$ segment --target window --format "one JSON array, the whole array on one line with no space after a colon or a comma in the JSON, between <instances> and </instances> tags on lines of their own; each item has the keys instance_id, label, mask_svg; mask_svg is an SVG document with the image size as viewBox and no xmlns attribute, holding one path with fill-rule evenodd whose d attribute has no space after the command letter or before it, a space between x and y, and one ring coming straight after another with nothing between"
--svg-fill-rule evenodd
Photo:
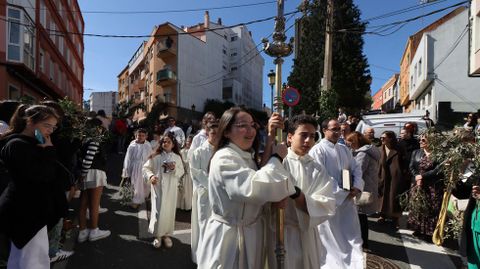
<instances>
[{"instance_id":1,"label":"window","mask_svg":"<svg viewBox=\"0 0 480 269\"><path fill-rule=\"evenodd\" d=\"M54 21L53 22L53 18L50 18L50 26L48 30L50 35L50 40L51 38L52 42L55 42L56 30L56 25Z\"/></svg>"},{"instance_id":2,"label":"window","mask_svg":"<svg viewBox=\"0 0 480 269\"><path fill-rule=\"evenodd\" d=\"M40 71L42 71L43 73L44 69L44 52L43 48L40 48L39 55L39 67Z\"/></svg>"},{"instance_id":3,"label":"window","mask_svg":"<svg viewBox=\"0 0 480 269\"><path fill-rule=\"evenodd\" d=\"M235 52L230 55L232 56L237 56L238 55L237 52Z\"/></svg>"},{"instance_id":4,"label":"window","mask_svg":"<svg viewBox=\"0 0 480 269\"><path fill-rule=\"evenodd\" d=\"M45 3L44 1L46 0L41 0L40 3L40 22L42 25L42 26L46 27L46 11L47 13Z\"/></svg>"},{"instance_id":5,"label":"window","mask_svg":"<svg viewBox=\"0 0 480 269\"><path fill-rule=\"evenodd\" d=\"M9 96L8 98L13 100L17 100L20 99L20 92L18 88L12 85L9 85Z\"/></svg>"},{"instance_id":6,"label":"window","mask_svg":"<svg viewBox=\"0 0 480 269\"><path fill-rule=\"evenodd\" d=\"M232 42L238 40L238 36L236 35L235 35L231 37L231 40Z\"/></svg>"},{"instance_id":7,"label":"window","mask_svg":"<svg viewBox=\"0 0 480 269\"><path fill-rule=\"evenodd\" d=\"M21 10L12 8L8 7L8 22L9 20L8 29L8 57L7 55L8 60L17 61L21 61Z\"/></svg>"},{"instance_id":8,"label":"window","mask_svg":"<svg viewBox=\"0 0 480 269\"><path fill-rule=\"evenodd\" d=\"M234 67L231 68L231 71L236 71L238 68L234 66Z\"/></svg>"},{"instance_id":9,"label":"window","mask_svg":"<svg viewBox=\"0 0 480 269\"><path fill-rule=\"evenodd\" d=\"M62 56L64 56L64 40L63 36L59 36L59 50Z\"/></svg>"},{"instance_id":10,"label":"window","mask_svg":"<svg viewBox=\"0 0 480 269\"><path fill-rule=\"evenodd\" d=\"M50 80L53 81L54 79L54 75L55 63L51 57L50 60L49 69L50 76Z\"/></svg>"},{"instance_id":11,"label":"window","mask_svg":"<svg viewBox=\"0 0 480 269\"><path fill-rule=\"evenodd\" d=\"M422 58L420 58L418 64L418 76L420 77L422 74Z\"/></svg>"},{"instance_id":12,"label":"window","mask_svg":"<svg viewBox=\"0 0 480 269\"><path fill-rule=\"evenodd\" d=\"M224 55L228 54L226 53L228 52L224 49L222 50Z\"/></svg>"}]
</instances>

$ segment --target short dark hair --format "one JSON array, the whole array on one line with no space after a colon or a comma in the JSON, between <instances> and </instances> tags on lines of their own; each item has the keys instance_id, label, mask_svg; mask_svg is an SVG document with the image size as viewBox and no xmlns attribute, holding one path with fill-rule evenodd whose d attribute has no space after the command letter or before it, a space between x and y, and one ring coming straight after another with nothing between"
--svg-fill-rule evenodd
<instances>
[{"instance_id":1,"label":"short dark hair","mask_svg":"<svg viewBox=\"0 0 480 269\"><path fill-rule=\"evenodd\" d=\"M135 130L135 133L142 133L146 134L149 132L144 128L139 128Z\"/></svg>"},{"instance_id":2,"label":"short dark hair","mask_svg":"<svg viewBox=\"0 0 480 269\"><path fill-rule=\"evenodd\" d=\"M321 126L322 130L324 129L328 129L328 125L330 121L334 120L337 121L337 119L333 118L328 118L330 119L326 119L323 121L322 122Z\"/></svg>"},{"instance_id":3,"label":"short dark hair","mask_svg":"<svg viewBox=\"0 0 480 269\"><path fill-rule=\"evenodd\" d=\"M302 115L297 115L293 117L289 120L288 129L288 133L293 134L294 134L296 130L300 125L309 124L313 125L313 126L316 130L318 126L318 124L314 117L313 117L309 115L304 115L300 114Z\"/></svg>"}]
</instances>

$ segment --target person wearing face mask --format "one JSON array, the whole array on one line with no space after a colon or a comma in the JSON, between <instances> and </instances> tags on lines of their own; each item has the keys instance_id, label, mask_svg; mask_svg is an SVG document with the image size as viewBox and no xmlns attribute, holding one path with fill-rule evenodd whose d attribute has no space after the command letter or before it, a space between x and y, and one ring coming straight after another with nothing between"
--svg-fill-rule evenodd
<instances>
[{"instance_id":1,"label":"person wearing face mask","mask_svg":"<svg viewBox=\"0 0 480 269\"><path fill-rule=\"evenodd\" d=\"M7 268L33 268L46 269L50 268L49 246L47 230L57 224L60 217L55 211L61 207L56 199L55 165L56 155L51 139L51 135L56 128L58 117L54 110L46 106L40 105L31 106L21 105L17 109L10 122L9 130L1 136L1 143L3 147L0 153L0 157L4 162L11 176L11 181L2 194L0 201L0 228L7 234L11 241L11 251L8 260ZM63 204L66 208L66 198L63 193Z\"/></svg>"},{"instance_id":2,"label":"person wearing face mask","mask_svg":"<svg viewBox=\"0 0 480 269\"><path fill-rule=\"evenodd\" d=\"M224 112L219 122L214 153L209 166L208 189L210 204L212 210L202 242L197 251L198 265L200 269L222 268L226 269L241 268L265 268L265 252L263 210L266 202L276 202L296 193L295 189L290 179L291 175L283 167L282 162L288 151L284 144L273 146L276 128L283 128L283 120L278 113L273 113L269 121L268 135L266 147L273 147L271 156L264 155L268 160L264 166L259 168L257 162L258 139L257 134L258 125L250 112L242 108L234 107Z\"/></svg>"}]
</instances>

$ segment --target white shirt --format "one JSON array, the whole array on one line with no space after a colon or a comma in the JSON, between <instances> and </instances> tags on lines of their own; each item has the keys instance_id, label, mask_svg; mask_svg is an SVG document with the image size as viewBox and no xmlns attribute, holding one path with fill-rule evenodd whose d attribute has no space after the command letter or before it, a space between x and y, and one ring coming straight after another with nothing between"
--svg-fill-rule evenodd
<instances>
[{"instance_id":1,"label":"white shirt","mask_svg":"<svg viewBox=\"0 0 480 269\"><path fill-rule=\"evenodd\" d=\"M208 136L205 129L201 129L194 137L192 140L192 141L187 157L188 155L188 160L190 160L192 156L194 151L204 143L208 138Z\"/></svg>"}]
</instances>

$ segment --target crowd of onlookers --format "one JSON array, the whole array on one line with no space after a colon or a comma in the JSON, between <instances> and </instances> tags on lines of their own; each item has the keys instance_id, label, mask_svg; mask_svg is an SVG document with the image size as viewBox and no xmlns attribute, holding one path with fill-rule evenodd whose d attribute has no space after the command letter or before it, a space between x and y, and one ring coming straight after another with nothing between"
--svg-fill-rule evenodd
<instances>
[{"instance_id":1,"label":"crowd of onlookers","mask_svg":"<svg viewBox=\"0 0 480 269\"><path fill-rule=\"evenodd\" d=\"M124 155L121 188L131 188L123 193L130 207L136 209L148 202L152 205L148 230L154 237L153 248L172 248L176 209L192 210L192 260L202 268L221 266L238 268L263 266L259 253L265 254L270 267L275 269L275 224L273 218L262 218L265 211L285 210L288 257L285 262L293 268L331 268L339 264L363 268L363 251L369 251L368 217L378 217L378 223L391 225L392 229L399 229L403 208L400 197L414 197L420 190L425 198L426 211L418 212L410 208L406 227L413 231L413 236L430 241L437 224L444 192L442 165L431 158L428 135L418 132L415 123L406 123L398 138L392 130L376 134L374 128L366 128L363 133L355 131L360 117L346 115L340 108L338 117L324 120L319 126L316 119L307 115L297 115L286 122L275 112L265 126L260 126L249 111L242 108L230 108L219 119L209 111L202 117L201 126L177 124L175 117L161 117L150 127L143 121L133 121L131 117L121 118L114 115L110 118L102 110L89 114L83 127L88 130L83 137L76 136L72 120L57 102L45 101L38 105L27 105L8 100L0 102L0 170L2 174L0 208L0 260L8 261L8 268L50 268L50 263L68 258L74 253L61 249L62 231L72 226L68 214L69 203L80 190L78 216L78 242L95 241L110 236L111 231L99 229L99 214L106 211L100 204L103 189L107 184L107 155L112 152ZM470 193L480 193L479 187L463 184L454 194L460 198L470 198L467 221L471 221L468 247L469 263L476 264L479 255L472 255L479 247L471 240L477 224L472 216L476 199ZM480 131L476 114L471 113L464 126L466 142L474 142ZM286 145L275 142L275 130L286 128Z\"/></svg>"}]
</instances>

